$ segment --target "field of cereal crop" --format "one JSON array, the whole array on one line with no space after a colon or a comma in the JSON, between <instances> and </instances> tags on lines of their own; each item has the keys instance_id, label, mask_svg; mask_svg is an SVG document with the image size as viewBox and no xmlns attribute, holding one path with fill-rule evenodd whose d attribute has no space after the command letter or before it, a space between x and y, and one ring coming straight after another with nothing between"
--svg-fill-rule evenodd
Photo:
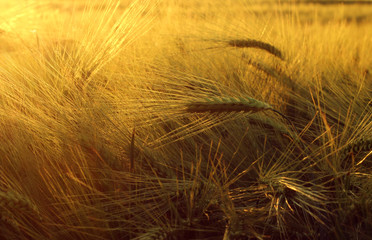
<instances>
[{"instance_id":1,"label":"field of cereal crop","mask_svg":"<svg viewBox=\"0 0 372 240\"><path fill-rule=\"evenodd\" d=\"M0 1L0 239L85 239L163 239L219 239L223 240L258 239L372 239L372 5L367 2L318 1L174 0L89 0Z\"/></svg>"}]
</instances>

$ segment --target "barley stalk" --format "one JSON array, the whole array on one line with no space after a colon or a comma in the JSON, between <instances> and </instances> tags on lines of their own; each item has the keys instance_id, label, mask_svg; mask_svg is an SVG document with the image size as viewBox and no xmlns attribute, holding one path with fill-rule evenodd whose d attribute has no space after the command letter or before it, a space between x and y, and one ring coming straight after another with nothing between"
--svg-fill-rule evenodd
<instances>
[{"instance_id":1,"label":"barley stalk","mask_svg":"<svg viewBox=\"0 0 372 240\"><path fill-rule=\"evenodd\" d=\"M292 79L284 73L279 70L276 69L269 66L267 66L263 63L258 62L248 58L244 55L242 57L246 62L257 70L264 73L266 75L281 81L283 83L290 89L294 89L294 87L297 87L297 83Z\"/></svg>"}]
</instances>

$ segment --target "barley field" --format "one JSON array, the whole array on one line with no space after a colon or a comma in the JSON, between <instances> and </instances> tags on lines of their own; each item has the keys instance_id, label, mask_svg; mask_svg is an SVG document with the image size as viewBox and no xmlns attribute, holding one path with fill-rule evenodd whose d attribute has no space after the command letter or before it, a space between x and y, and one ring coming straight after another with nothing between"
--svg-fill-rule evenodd
<instances>
[{"instance_id":1,"label":"barley field","mask_svg":"<svg viewBox=\"0 0 372 240\"><path fill-rule=\"evenodd\" d=\"M0 238L20 240L67 239L123 239L152 240L189 239L231 240L270 239L372 239L372 5L365 2L245 0L65 0L26 0L0 1Z\"/></svg>"}]
</instances>

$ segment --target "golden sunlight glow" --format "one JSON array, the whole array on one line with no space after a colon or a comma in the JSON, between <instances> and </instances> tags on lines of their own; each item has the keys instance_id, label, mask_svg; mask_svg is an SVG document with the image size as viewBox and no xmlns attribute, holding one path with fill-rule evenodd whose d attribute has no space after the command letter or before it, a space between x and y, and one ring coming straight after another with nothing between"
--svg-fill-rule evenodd
<instances>
[{"instance_id":1,"label":"golden sunlight glow","mask_svg":"<svg viewBox=\"0 0 372 240\"><path fill-rule=\"evenodd\" d=\"M372 4L362 1L312 0L140 0L0 0L0 239L62 239L138 239L368 239L372 234L372 57Z\"/></svg>"}]
</instances>

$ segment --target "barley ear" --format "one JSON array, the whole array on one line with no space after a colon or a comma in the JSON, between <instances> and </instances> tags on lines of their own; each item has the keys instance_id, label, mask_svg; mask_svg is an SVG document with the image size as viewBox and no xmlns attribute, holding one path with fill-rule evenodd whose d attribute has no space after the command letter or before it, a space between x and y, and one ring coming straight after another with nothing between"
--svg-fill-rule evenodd
<instances>
[{"instance_id":1,"label":"barley ear","mask_svg":"<svg viewBox=\"0 0 372 240\"><path fill-rule=\"evenodd\" d=\"M357 141L354 141L350 143L342 150L341 155L341 159L344 160L350 155L348 154L355 154L362 151L371 151L372 149L372 138L363 138Z\"/></svg>"},{"instance_id":2,"label":"barley ear","mask_svg":"<svg viewBox=\"0 0 372 240\"><path fill-rule=\"evenodd\" d=\"M15 213L30 213L35 214L41 219L39 212L36 206L29 199L25 197L20 194L13 191L3 192L0 191L0 215L3 216L3 215L7 217L5 214L10 213L15 216Z\"/></svg>"},{"instance_id":3,"label":"barley ear","mask_svg":"<svg viewBox=\"0 0 372 240\"><path fill-rule=\"evenodd\" d=\"M199 113L208 112L212 113L233 112L249 112L253 113L268 110L273 108L270 105L264 102L248 97L240 97L236 98L232 97L212 97L199 101L193 101L186 104L186 111L192 113Z\"/></svg>"},{"instance_id":4,"label":"barley ear","mask_svg":"<svg viewBox=\"0 0 372 240\"><path fill-rule=\"evenodd\" d=\"M284 118L290 125L292 129L295 134L294 138L301 143L305 149L300 139L296 128L290 119L280 112L276 110L270 105L264 102L245 96L247 97L210 97L200 101L193 101L186 104L186 112L193 113L221 113L238 112L253 113L265 111L270 110Z\"/></svg>"},{"instance_id":5,"label":"barley ear","mask_svg":"<svg viewBox=\"0 0 372 240\"><path fill-rule=\"evenodd\" d=\"M283 54L282 53L279 49L272 45L268 43L262 41L251 39L237 39L235 40L231 40L227 42L228 45L233 47L240 48L257 48L265 51L283 60L284 60Z\"/></svg>"}]
</instances>

